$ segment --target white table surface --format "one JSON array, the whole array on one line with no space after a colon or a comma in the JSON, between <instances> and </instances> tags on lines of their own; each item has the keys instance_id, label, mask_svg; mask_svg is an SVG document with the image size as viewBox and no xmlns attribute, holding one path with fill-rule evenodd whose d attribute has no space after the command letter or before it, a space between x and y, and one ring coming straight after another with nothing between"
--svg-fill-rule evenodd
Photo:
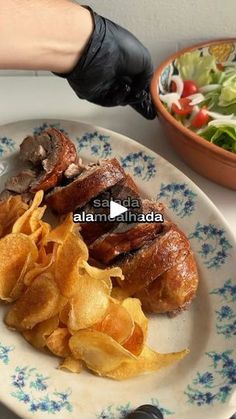
<instances>
[{"instance_id":1,"label":"white table surface","mask_svg":"<svg viewBox=\"0 0 236 419\"><path fill-rule=\"evenodd\" d=\"M193 171L184 163L182 162L169 145L162 131L157 119L153 121L147 121L130 108L104 108L93 105L78 99L69 86L66 81L55 77L45 76L39 77L0 77L0 125L10 122L24 119L45 118L67 119L85 122L111 129L128 136L134 139L150 148L172 163L196 183L208 196L224 215L232 231L236 234L236 192L222 187L204 178ZM14 419L17 417L0 404L0 419Z\"/></svg>"}]
</instances>

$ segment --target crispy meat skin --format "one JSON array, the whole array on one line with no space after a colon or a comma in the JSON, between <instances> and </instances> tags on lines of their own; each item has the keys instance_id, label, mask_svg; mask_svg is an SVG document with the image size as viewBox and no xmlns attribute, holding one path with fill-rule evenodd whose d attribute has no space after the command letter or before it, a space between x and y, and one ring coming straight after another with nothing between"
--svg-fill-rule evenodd
<instances>
[{"instance_id":1,"label":"crispy meat skin","mask_svg":"<svg viewBox=\"0 0 236 419\"><path fill-rule=\"evenodd\" d=\"M155 223L150 224L146 223L141 223L136 225L132 228L124 232L116 233L116 231L106 233L94 242L89 248L91 256L96 259L106 264L112 261L116 257L121 254L126 253L133 250L138 249L146 243L151 240L157 235L161 228L161 224Z\"/></svg>"},{"instance_id":2,"label":"crispy meat skin","mask_svg":"<svg viewBox=\"0 0 236 419\"><path fill-rule=\"evenodd\" d=\"M113 200L117 199L121 199L121 200L125 199L129 196L134 199L136 199L140 198L140 192L137 185L136 184L133 179L129 174L125 174L125 178L123 179L118 183L109 191L110 195L110 197L114 199Z\"/></svg>"},{"instance_id":3,"label":"crispy meat skin","mask_svg":"<svg viewBox=\"0 0 236 419\"><path fill-rule=\"evenodd\" d=\"M138 195L140 194L140 193L139 189L137 185L130 174L126 174L126 178L124 182L124 186L128 188L132 191Z\"/></svg>"},{"instance_id":4,"label":"crispy meat skin","mask_svg":"<svg viewBox=\"0 0 236 419\"><path fill-rule=\"evenodd\" d=\"M104 199L110 200L111 198L116 199L120 199L127 198L128 195L134 198L140 199L139 191L137 185L129 174L125 174L124 178L108 191L104 192L95 198L103 200ZM81 223L81 233L85 241L88 245L92 243L101 236L105 233L111 230L119 224L117 223L104 222L102 223ZM99 209L94 207L91 200L85 207L80 210L85 210L85 213L105 213L109 213L109 208L103 208Z\"/></svg>"},{"instance_id":5,"label":"crispy meat skin","mask_svg":"<svg viewBox=\"0 0 236 419\"><path fill-rule=\"evenodd\" d=\"M190 244L186 236L173 223L167 223L167 224L162 233L158 235L158 237L141 248L134 253L122 258L120 261L116 261L116 266L120 266L125 277L124 281L118 281L120 286L130 295L134 295L142 289L146 287L162 274L167 271L175 265L182 262L186 257L190 250Z\"/></svg>"},{"instance_id":6,"label":"crispy meat skin","mask_svg":"<svg viewBox=\"0 0 236 419\"><path fill-rule=\"evenodd\" d=\"M135 296L141 300L143 308L146 312L156 313L177 312L186 308L192 300L195 297L199 282L197 268L193 253L191 250L183 261L179 262L167 271L162 274L149 285L136 294Z\"/></svg>"},{"instance_id":7,"label":"crispy meat skin","mask_svg":"<svg viewBox=\"0 0 236 419\"><path fill-rule=\"evenodd\" d=\"M108 264L119 255L125 253L141 248L145 244L156 237L163 229L163 224L159 223L137 223L131 225L123 226L123 224L119 224L115 229L104 234L95 241L89 246L90 253L93 258L98 260L103 263ZM160 213L163 212L163 205L156 202L145 200L142 201L144 214L150 212L150 210L156 213Z\"/></svg>"},{"instance_id":8,"label":"crispy meat skin","mask_svg":"<svg viewBox=\"0 0 236 419\"><path fill-rule=\"evenodd\" d=\"M86 205L90 200L109 188L115 185L125 177L125 173L116 158L108 160L102 160L99 165L95 165L83 171L81 175L77 177L74 181L63 187L57 187L45 197L45 201L52 210L58 214L64 214L73 211Z\"/></svg>"},{"instance_id":9,"label":"crispy meat skin","mask_svg":"<svg viewBox=\"0 0 236 419\"><path fill-rule=\"evenodd\" d=\"M31 162L32 164L41 168L41 171L37 179L32 182L30 188L30 192L35 192L41 189L45 191L51 189L60 182L63 172L67 169L70 164L75 162L77 157L76 149L72 141L68 138L60 131L54 128L47 128L42 134L34 136L29 136L25 138L20 146L20 152L21 158L25 161Z\"/></svg>"}]
</instances>

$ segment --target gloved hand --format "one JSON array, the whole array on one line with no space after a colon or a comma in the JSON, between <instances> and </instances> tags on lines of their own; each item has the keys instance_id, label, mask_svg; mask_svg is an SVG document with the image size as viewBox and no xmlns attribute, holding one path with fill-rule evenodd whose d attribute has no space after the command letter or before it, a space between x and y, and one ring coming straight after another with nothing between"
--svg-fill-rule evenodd
<instances>
[{"instance_id":1,"label":"gloved hand","mask_svg":"<svg viewBox=\"0 0 236 419\"><path fill-rule=\"evenodd\" d=\"M155 119L156 113L150 95L149 86L153 71L152 61L148 51L130 32L111 21L95 13L89 8L94 21L94 31L88 44L83 54L78 63L71 73L62 75L57 75L67 78L70 85L79 97L103 106L130 105L145 117L149 119Z\"/></svg>"}]
</instances>

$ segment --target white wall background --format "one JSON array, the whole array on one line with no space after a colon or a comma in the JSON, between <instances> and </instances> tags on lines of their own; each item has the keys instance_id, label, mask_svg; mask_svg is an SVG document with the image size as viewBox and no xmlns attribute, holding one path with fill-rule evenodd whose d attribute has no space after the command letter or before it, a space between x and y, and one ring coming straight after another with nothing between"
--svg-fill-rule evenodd
<instances>
[{"instance_id":1,"label":"white wall background","mask_svg":"<svg viewBox=\"0 0 236 419\"><path fill-rule=\"evenodd\" d=\"M197 42L203 40L226 37L236 37L236 0L88 0L80 1L76 0L80 3L90 5L95 11L115 21L134 33L150 50L155 64L159 64L166 57L180 48ZM38 73L30 72L0 71L0 75L35 75ZM42 75L42 71L37 74Z\"/></svg>"}]
</instances>

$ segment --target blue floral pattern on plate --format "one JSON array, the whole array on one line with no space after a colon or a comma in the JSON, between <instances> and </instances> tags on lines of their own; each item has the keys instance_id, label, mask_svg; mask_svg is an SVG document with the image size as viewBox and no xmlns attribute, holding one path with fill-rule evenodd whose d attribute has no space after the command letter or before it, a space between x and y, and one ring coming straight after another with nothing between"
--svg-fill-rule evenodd
<instances>
[{"instance_id":1,"label":"blue floral pattern on plate","mask_svg":"<svg viewBox=\"0 0 236 419\"><path fill-rule=\"evenodd\" d=\"M89 149L91 153L91 155L95 156L98 158L106 158L111 154L112 150L112 148L109 139L111 138L107 135L103 135L97 131L93 131L95 132L90 132L86 133L81 137L77 139L77 146L78 152L80 152L85 149Z\"/></svg>"},{"instance_id":2,"label":"blue floral pattern on plate","mask_svg":"<svg viewBox=\"0 0 236 419\"><path fill-rule=\"evenodd\" d=\"M175 212L176 215L182 218L186 216L190 216L194 212L196 205L196 200L197 194L192 191L186 183L175 183L165 184L161 183L160 192L157 196L157 199L163 199L167 202L168 208Z\"/></svg>"},{"instance_id":3,"label":"blue floral pattern on plate","mask_svg":"<svg viewBox=\"0 0 236 419\"><path fill-rule=\"evenodd\" d=\"M97 415L97 419L120 419L124 418L136 408L132 407L130 401L128 404L116 406L117 405L110 405L106 408L102 410L102 412ZM150 403L151 404L159 408L162 413L162 414L166 416L175 414L174 413L174 412L168 409L163 407L160 403L158 399L151 398Z\"/></svg>"},{"instance_id":4,"label":"blue floral pattern on plate","mask_svg":"<svg viewBox=\"0 0 236 419\"><path fill-rule=\"evenodd\" d=\"M138 177L142 179L147 181L154 177L157 171L156 168L155 162L155 158L150 156L141 151L133 153L130 153L126 156L121 158L121 163L124 169L129 169L131 172L133 176Z\"/></svg>"},{"instance_id":5,"label":"blue floral pattern on plate","mask_svg":"<svg viewBox=\"0 0 236 419\"><path fill-rule=\"evenodd\" d=\"M10 394L19 401L25 404L30 412L35 412L40 411L55 414L63 410L70 412L73 410L72 404L70 403L69 398L72 390L68 389L66 391L60 392L55 390L50 394L48 391L48 377L43 376L36 368L24 367L16 367L14 373L11 378L12 378L11 384L15 389Z\"/></svg>"},{"instance_id":6,"label":"blue floral pattern on plate","mask_svg":"<svg viewBox=\"0 0 236 419\"><path fill-rule=\"evenodd\" d=\"M2 157L15 150L15 141L13 139L6 137L1 137L0 140L0 157Z\"/></svg>"},{"instance_id":7,"label":"blue floral pattern on plate","mask_svg":"<svg viewBox=\"0 0 236 419\"><path fill-rule=\"evenodd\" d=\"M233 284L232 279L228 279L223 285L222 287L216 288L209 294L218 296L221 300L222 304L215 312L217 317L216 318L216 325L217 333L224 335L226 339L229 339L236 335L236 313L235 309L236 295L236 284Z\"/></svg>"},{"instance_id":8,"label":"blue floral pattern on plate","mask_svg":"<svg viewBox=\"0 0 236 419\"><path fill-rule=\"evenodd\" d=\"M0 343L0 362L1 362L6 365L8 364L10 360L9 355L12 350L13 352L14 347L10 346L2 345L4 344Z\"/></svg>"},{"instance_id":9,"label":"blue floral pattern on plate","mask_svg":"<svg viewBox=\"0 0 236 419\"><path fill-rule=\"evenodd\" d=\"M225 403L232 392L236 382L236 364L232 355L233 350L229 350L222 352L218 352L212 351L205 354L212 360L212 364L210 364L208 370L203 372L198 372L193 380L191 385L188 385L185 394L188 398L188 402L199 406L206 405L210 405L216 402Z\"/></svg>"},{"instance_id":10,"label":"blue floral pattern on plate","mask_svg":"<svg viewBox=\"0 0 236 419\"><path fill-rule=\"evenodd\" d=\"M54 123L50 124L48 123L44 123L39 126L34 128L33 131L33 135L38 135L42 133L42 132L48 128L55 128L61 131L62 132L66 135L68 135L68 133L62 128L60 123Z\"/></svg>"},{"instance_id":11,"label":"blue floral pattern on plate","mask_svg":"<svg viewBox=\"0 0 236 419\"><path fill-rule=\"evenodd\" d=\"M196 225L194 232L189 235L189 239L194 239L198 242L199 246L199 250L196 252L200 255L204 261L204 265L206 265L208 269L214 268L218 269L219 268L226 263L227 259L230 255L229 251L232 247L232 246L225 236L225 231L219 228L212 224L205 225L198 222Z\"/></svg>"}]
</instances>

